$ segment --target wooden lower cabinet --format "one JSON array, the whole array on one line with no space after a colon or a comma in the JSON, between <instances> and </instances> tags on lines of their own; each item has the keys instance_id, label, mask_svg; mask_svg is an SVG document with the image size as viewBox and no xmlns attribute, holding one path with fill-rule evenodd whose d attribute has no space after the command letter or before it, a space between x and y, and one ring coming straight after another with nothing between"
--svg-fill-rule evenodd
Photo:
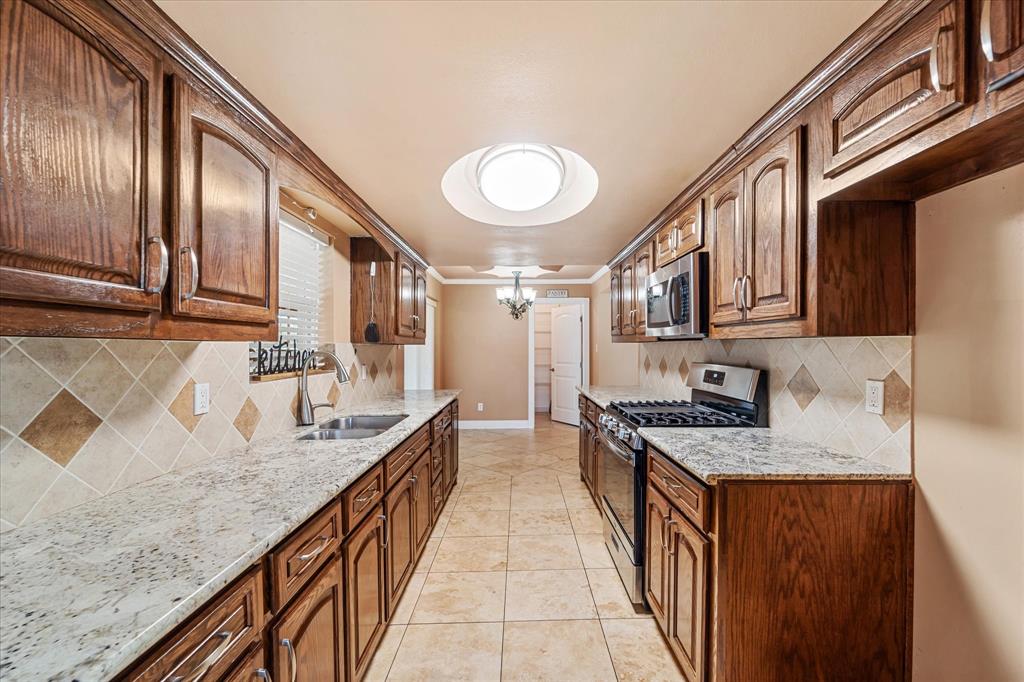
<instances>
[{"instance_id":1,"label":"wooden lower cabinet","mask_svg":"<svg viewBox=\"0 0 1024 682\"><path fill-rule=\"evenodd\" d=\"M274 679L301 682L340 682L344 678L343 635L343 589L341 563L334 557L323 570L296 598L271 629Z\"/></svg>"},{"instance_id":2,"label":"wooden lower cabinet","mask_svg":"<svg viewBox=\"0 0 1024 682\"><path fill-rule=\"evenodd\" d=\"M261 643L250 651L238 661L227 675L223 678L223 682L252 682L256 680L262 680L266 682L272 679L267 662L267 656L265 646Z\"/></svg>"},{"instance_id":3,"label":"wooden lower cabinet","mask_svg":"<svg viewBox=\"0 0 1024 682\"><path fill-rule=\"evenodd\" d=\"M668 616L670 612L670 558L665 540L665 527L671 515L671 506L658 489L649 486L647 490L645 518L646 533L644 550L645 564L645 597L655 619L664 633L668 631Z\"/></svg>"},{"instance_id":4,"label":"wooden lower cabinet","mask_svg":"<svg viewBox=\"0 0 1024 682\"><path fill-rule=\"evenodd\" d=\"M667 563L666 624L665 631L669 645L687 676L692 680L703 680L707 647L708 575L708 562L711 542L679 512L672 510L665 524L664 531Z\"/></svg>"},{"instance_id":5,"label":"wooden lower cabinet","mask_svg":"<svg viewBox=\"0 0 1024 682\"><path fill-rule=\"evenodd\" d=\"M383 506L378 506L346 540L343 545L345 612L346 671L348 681L359 680L365 672L387 625L387 583L385 566L386 534Z\"/></svg>"},{"instance_id":6,"label":"wooden lower cabinet","mask_svg":"<svg viewBox=\"0 0 1024 682\"><path fill-rule=\"evenodd\" d=\"M384 512L386 519L386 567L388 602L388 614L393 613L400 597L414 570L416 555L415 519L416 511L413 482L411 473L397 483L385 497Z\"/></svg>"},{"instance_id":7,"label":"wooden lower cabinet","mask_svg":"<svg viewBox=\"0 0 1024 682\"><path fill-rule=\"evenodd\" d=\"M432 493L431 478L431 451L429 450L422 454L412 468L411 473L413 496L413 518L414 562L420 556L430 536L432 528L432 504L431 497Z\"/></svg>"}]
</instances>

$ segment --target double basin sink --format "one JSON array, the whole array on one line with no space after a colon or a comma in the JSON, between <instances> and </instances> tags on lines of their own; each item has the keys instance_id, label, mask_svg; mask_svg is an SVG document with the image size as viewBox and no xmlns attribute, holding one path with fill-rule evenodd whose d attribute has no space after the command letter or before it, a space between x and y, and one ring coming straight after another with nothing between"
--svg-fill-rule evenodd
<instances>
[{"instance_id":1,"label":"double basin sink","mask_svg":"<svg viewBox=\"0 0 1024 682\"><path fill-rule=\"evenodd\" d=\"M382 434L409 416L405 414L398 415L367 415L340 417L332 419L323 423L315 430L298 437L299 440L326 440L359 439L370 438Z\"/></svg>"}]
</instances>

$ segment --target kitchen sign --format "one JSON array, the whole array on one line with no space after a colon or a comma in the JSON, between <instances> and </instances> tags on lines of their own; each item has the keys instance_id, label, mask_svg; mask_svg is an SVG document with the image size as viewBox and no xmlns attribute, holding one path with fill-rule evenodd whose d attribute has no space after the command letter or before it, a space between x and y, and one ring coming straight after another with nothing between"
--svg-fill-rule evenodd
<instances>
[{"instance_id":1,"label":"kitchen sign","mask_svg":"<svg viewBox=\"0 0 1024 682\"><path fill-rule=\"evenodd\" d=\"M545 295L549 298L569 298L569 291L566 289L548 289Z\"/></svg>"}]
</instances>

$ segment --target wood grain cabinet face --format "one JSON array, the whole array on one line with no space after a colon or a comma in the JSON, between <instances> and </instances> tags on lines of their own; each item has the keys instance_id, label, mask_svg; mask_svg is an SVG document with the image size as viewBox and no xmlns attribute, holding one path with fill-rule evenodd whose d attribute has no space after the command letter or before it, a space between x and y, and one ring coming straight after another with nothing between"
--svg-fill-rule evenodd
<instances>
[{"instance_id":1,"label":"wood grain cabinet face","mask_svg":"<svg viewBox=\"0 0 1024 682\"><path fill-rule=\"evenodd\" d=\"M387 600L385 557L386 532L382 507L378 506L348 538L343 546L345 608L346 667L348 680L360 680L370 663L374 652L387 624L386 606Z\"/></svg>"},{"instance_id":2,"label":"wood grain cabinet face","mask_svg":"<svg viewBox=\"0 0 1024 682\"><path fill-rule=\"evenodd\" d=\"M396 318L396 335L401 337L415 338L416 334L415 320L416 312L416 267L413 261L399 251L396 255L396 305L397 309Z\"/></svg>"},{"instance_id":3,"label":"wood grain cabinet face","mask_svg":"<svg viewBox=\"0 0 1024 682\"><path fill-rule=\"evenodd\" d=\"M653 247L653 242L648 242L639 248L633 257L635 282L634 293L634 305L636 312L634 323L634 333L638 336L646 336L647 306L647 278L653 271L654 260Z\"/></svg>"},{"instance_id":4,"label":"wood grain cabinet face","mask_svg":"<svg viewBox=\"0 0 1024 682\"><path fill-rule=\"evenodd\" d=\"M613 337L622 335L622 316L623 311L622 298L621 271L621 265L611 268L610 277L611 328L611 334Z\"/></svg>"},{"instance_id":5,"label":"wood grain cabinet face","mask_svg":"<svg viewBox=\"0 0 1024 682\"><path fill-rule=\"evenodd\" d=\"M385 499L385 513L387 521L386 570L387 579L388 613L393 613L404 589L413 572L416 554L415 520L416 510L412 477L409 473L389 491Z\"/></svg>"},{"instance_id":6,"label":"wood grain cabinet face","mask_svg":"<svg viewBox=\"0 0 1024 682\"><path fill-rule=\"evenodd\" d=\"M655 237L655 256L656 268L660 268L684 255L700 248L704 245L703 204L702 199L697 199L664 225L657 233Z\"/></svg>"},{"instance_id":7,"label":"wood grain cabinet face","mask_svg":"<svg viewBox=\"0 0 1024 682\"><path fill-rule=\"evenodd\" d=\"M100 5L65 1L60 6L41 0L6 0L0 4L0 74L4 105L2 111L2 181L0 185L0 298L87 305L91 307L159 311L167 263L165 244L161 238L161 61L130 28Z\"/></svg>"},{"instance_id":8,"label":"wood grain cabinet face","mask_svg":"<svg viewBox=\"0 0 1024 682\"><path fill-rule=\"evenodd\" d=\"M278 196L272 151L230 113L226 105L177 77L174 82L175 164L177 184L174 211L174 236L172 264L172 298L174 312L178 315L253 323L273 323L277 316Z\"/></svg>"},{"instance_id":9,"label":"wood grain cabinet face","mask_svg":"<svg viewBox=\"0 0 1024 682\"><path fill-rule=\"evenodd\" d=\"M673 509L665 528L669 570L668 625L666 631L669 645L690 680L703 680L707 648L708 578L708 561L710 553L710 541L704 537L677 511Z\"/></svg>"},{"instance_id":10,"label":"wood grain cabinet face","mask_svg":"<svg viewBox=\"0 0 1024 682\"><path fill-rule=\"evenodd\" d=\"M223 682L255 682L268 679L264 676L270 672L267 663L266 651L262 643L260 643L235 664L231 671L223 678Z\"/></svg>"},{"instance_id":11,"label":"wood grain cabinet face","mask_svg":"<svg viewBox=\"0 0 1024 682\"><path fill-rule=\"evenodd\" d=\"M341 682L344 676L343 641L343 588L340 562L335 557L308 587L304 589L272 629L271 638L274 648L274 679L301 682Z\"/></svg>"},{"instance_id":12,"label":"wood grain cabinet face","mask_svg":"<svg viewBox=\"0 0 1024 682\"><path fill-rule=\"evenodd\" d=\"M983 74L983 83L992 114L1024 102L1024 4L1018 0L982 0L979 21L979 37L982 54Z\"/></svg>"},{"instance_id":13,"label":"wood grain cabinet face","mask_svg":"<svg viewBox=\"0 0 1024 682\"><path fill-rule=\"evenodd\" d=\"M425 271L417 265L415 269L415 294L414 298L415 308L415 337L421 340L425 340L426 336L427 306L427 299L426 295L427 287L427 276Z\"/></svg>"},{"instance_id":14,"label":"wood grain cabinet face","mask_svg":"<svg viewBox=\"0 0 1024 682\"><path fill-rule=\"evenodd\" d=\"M743 205L743 173L741 172L716 185L709 195L709 228L711 244L711 323L719 325L740 322L743 318L743 311L740 299L740 284L744 275L745 237Z\"/></svg>"},{"instance_id":15,"label":"wood grain cabinet face","mask_svg":"<svg viewBox=\"0 0 1024 682\"><path fill-rule=\"evenodd\" d=\"M635 328L634 324L636 316L635 295L635 274L633 261L631 257L623 261L619 269L621 322L620 332L622 336L635 336Z\"/></svg>"},{"instance_id":16,"label":"wood grain cabinet face","mask_svg":"<svg viewBox=\"0 0 1024 682\"><path fill-rule=\"evenodd\" d=\"M953 0L923 21L914 22L871 54L860 64L848 72L826 102L826 117L830 138L825 150L825 177L833 177L964 107L967 100L967 77L965 0Z\"/></svg>"},{"instance_id":17,"label":"wood grain cabinet face","mask_svg":"<svg viewBox=\"0 0 1024 682\"><path fill-rule=\"evenodd\" d=\"M414 513L413 515L414 541L415 550L414 557L418 558L429 539L432 528L431 501L431 450L423 453L411 469Z\"/></svg>"},{"instance_id":18,"label":"wood grain cabinet face","mask_svg":"<svg viewBox=\"0 0 1024 682\"><path fill-rule=\"evenodd\" d=\"M645 559L646 563L644 579L646 599L656 620L664 633L668 631L669 597L670 584L669 579L670 570L668 549L665 533L665 527L670 517L670 505L655 487L648 486L647 493L645 519L646 530L645 545Z\"/></svg>"}]
</instances>

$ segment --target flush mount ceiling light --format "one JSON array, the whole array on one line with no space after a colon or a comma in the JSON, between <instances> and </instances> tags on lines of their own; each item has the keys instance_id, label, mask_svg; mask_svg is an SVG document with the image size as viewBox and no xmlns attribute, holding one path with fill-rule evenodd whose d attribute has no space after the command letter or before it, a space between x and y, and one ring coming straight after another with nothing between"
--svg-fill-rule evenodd
<instances>
[{"instance_id":1,"label":"flush mount ceiling light","mask_svg":"<svg viewBox=\"0 0 1024 682\"><path fill-rule=\"evenodd\" d=\"M494 225L519 227L544 225L564 220L582 211L596 196L598 185L597 172L584 158L568 149L537 143L509 143L482 148L464 156L451 165L442 178L442 194L456 210L473 220Z\"/></svg>"}]
</instances>

